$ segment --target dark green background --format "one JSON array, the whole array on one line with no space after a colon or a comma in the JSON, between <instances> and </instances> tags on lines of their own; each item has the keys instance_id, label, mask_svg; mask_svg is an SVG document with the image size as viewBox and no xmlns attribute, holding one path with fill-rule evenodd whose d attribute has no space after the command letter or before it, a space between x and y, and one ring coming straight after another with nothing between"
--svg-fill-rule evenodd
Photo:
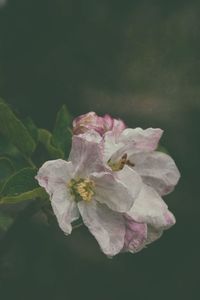
<instances>
[{"instance_id":1,"label":"dark green background","mask_svg":"<svg viewBox=\"0 0 200 300\"><path fill-rule=\"evenodd\" d=\"M120 255L111 260L106 258L100 251L95 241L85 229L76 230L70 237L65 237L56 225L47 227L37 220L42 216L28 217L28 213L20 218L1 247L0 279L0 299L33 300L31 299L63 300L90 299L94 300L135 299L169 300L198 299L200 259L200 246L199 242L200 230L199 168L200 146L200 42L199 38L200 24L200 1L163 1L143 0L139 1L79 0L10 0L5 7L0 10L0 94L22 117L30 115L40 127L52 128L57 110L64 102L74 116L92 110L100 114L106 112L124 119L130 127L162 127L165 131L163 142L177 163L182 175L181 181L174 192L165 198L170 208L177 218L177 224L158 241L136 255Z\"/></svg>"}]
</instances>

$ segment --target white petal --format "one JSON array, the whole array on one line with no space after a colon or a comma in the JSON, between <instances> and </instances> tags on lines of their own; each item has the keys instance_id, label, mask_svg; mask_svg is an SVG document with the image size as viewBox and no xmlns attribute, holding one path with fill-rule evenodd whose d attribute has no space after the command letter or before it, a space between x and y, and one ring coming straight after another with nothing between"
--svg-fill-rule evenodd
<instances>
[{"instance_id":1,"label":"white petal","mask_svg":"<svg viewBox=\"0 0 200 300\"><path fill-rule=\"evenodd\" d=\"M79 138L80 137L90 142L100 143L102 140L102 138L100 134L94 130L90 129L92 130L90 130L82 134L79 134Z\"/></svg>"},{"instance_id":2,"label":"white petal","mask_svg":"<svg viewBox=\"0 0 200 300\"><path fill-rule=\"evenodd\" d=\"M58 160L53 160L45 162L39 170L37 175L36 178L41 186L44 187L47 192L51 195L60 185L65 184L72 178L74 171L74 169L72 163L61 159L56 159Z\"/></svg>"},{"instance_id":3,"label":"white petal","mask_svg":"<svg viewBox=\"0 0 200 300\"><path fill-rule=\"evenodd\" d=\"M110 159L112 155L122 147L125 145L122 143L118 143L116 140L116 135L111 131L104 133L104 150L103 154L104 162L107 163L109 159Z\"/></svg>"},{"instance_id":4,"label":"white petal","mask_svg":"<svg viewBox=\"0 0 200 300\"><path fill-rule=\"evenodd\" d=\"M134 141L135 143L135 147L138 149L145 151L152 151L156 149L158 145L158 143L162 135L163 132L164 131L158 128L150 128L143 130L142 128L138 128L132 129L133 128L128 128L124 130L123 131L120 136L118 141L123 143L125 144L132 141L133 142Z\"/></svg>"},{"instance_id":5,"label":"white petal","mask_svg":"<svg viewBox=\"0 0 200 300\"><path fill-rule=\"evenodd\" d=\"M115 176L115 178L113 174L104 172L100 173L93 173L90 177L95 183L95 196L94 196L97 201L101 203L105 203L108 207L115 211L121 212L125 212L129 211L133 204L135 199L140 191L140 177L134 172L129 172L126 167L125 170L121 172L121 174ZM133 175L133 177L128 178L129 174ZM120 177L123 179L122 181ZM125 183L124 182L127 179ZM131 186L128 185L131 184Z\"/></svg>"},{"instance_id":6,"label":"white petal","mask_svg":"<svg viewBox=\"0 0 200 300\"><path fill-rule=\"evenodd\" d=\"M174 188L178 181L180 177L179 171L173 159L168 155L164 153L154 151L156 152L144 153L140 153L132 155L129 159L134 165L134 170L141 175L144 182L145 183L153 187L160 195L164 195L170 193Z\"/></svg>"},{"instance_id":7,"label":"white petal","mask_svg":"<svg viewBox=\"0 0 200 300\"><path fill-rule=\"evenodd\" d=\"M113 256L119 253L123 247L124 244L125 226L122 214L116 213L109 209L106 205L100 204L94 200L90 203L85 203L82 201L78 203L78 205L83 221L90 231L95 237L104 253L109 256Z\"/></svg>"},{"instance_id":8,"label":"white petal","mask_svg":"<svg viewBox=\"0 0 200 300\"><path fill-rule=\"evenodd\" d=\"M131 209L128 213L129 216L133 218L136 222L146 223L155 227L156 228L160 229L164 229L168 228L174 224L175 222L175 218L173 219L170 214L170 218L167 218L169 213L167 205L165 203L155 190L149 186L148 186L144 184L143 187L140 192L139 195L135 201L133 206Z\"/></svg>"},{"instance_id":9,"label":"white petal","mask_svg":"<svg viewBox=\"0 0 200 300\"><path fill-rule=\"evenodd\" d=\"M51 204L54 212L57 218L57 220L61 229L63 230L65 234L70 234L72 230L72 228L71 223L79 218L79 213L76 202L75 202L70 193L64 185L61 185L53 194L51 198Z\"/></svg>"},{"instance_id":10,"label":"white petal","mask_svg":"<svg viewBox=\"0 0 200 300\"><path fill-rule=\"evenodd\" d=\"M117 172L116 173L116 177L129 191L133 199L136 199L142 187L142 180L140 176L130 167L126 165L125 165L123 169Z\"/></svg>"},{"instance_id":11,"label":"white petal","mask_svg":"<svg viewBox=\"0 0 200 300\"><path fill-rule=\"evenodd\" d=\"M72 141L72 148L69 156L69 160L72 161L72 162L76 169L76 174L80 177L87 177L92 172L97 172L102 171L104 170L103 159L102 150L100 146L97 142L90 141L80 136L73 136Z\"/></svg>"}]
</instances>

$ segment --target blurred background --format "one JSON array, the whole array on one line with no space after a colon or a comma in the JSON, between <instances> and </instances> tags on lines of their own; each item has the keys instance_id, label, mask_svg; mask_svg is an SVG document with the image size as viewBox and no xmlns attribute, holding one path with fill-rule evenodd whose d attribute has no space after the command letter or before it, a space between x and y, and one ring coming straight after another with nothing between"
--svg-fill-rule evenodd
<instances>
[{"instance_id":1,"label":"blurred background","mask_svg":"<svg viewBox=\"0 0 200 300\"><path fill-rule=\"evenodd\" d=\"M76 0L0 0L0 94L22 117L31 116L39 127L52 129L57 111L64 102L74 116L93 110L100 114L109 113L113 116L123 118L129 127L161 127L165 132L162 143L174 158L182 174L181 180L175 191L164 198L177 219L177 224L164 234L162 238L138 254L120 255L112 259L107 259L100 251L95 241L86 229L77 229L70 237L65 237L56 224L47 228L39 214L31 218L23 214L5 240L1 243L0 274L0 299L5 300L43 299L54 300L150 299L154 300L177 299L198 299L200 262L200 221L199 177L200 131L200 1L157 0Z\"/></svg>"}]
</instances>

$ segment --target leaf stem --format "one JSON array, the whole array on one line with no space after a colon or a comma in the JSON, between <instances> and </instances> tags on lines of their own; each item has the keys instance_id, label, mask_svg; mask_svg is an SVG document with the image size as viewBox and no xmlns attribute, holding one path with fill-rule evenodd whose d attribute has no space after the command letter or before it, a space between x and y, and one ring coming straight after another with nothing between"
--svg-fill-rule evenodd
<instances>
[{"instance_id":1,"label":"leaf stem","mask_svg":"<svg viewBox=\"0 0 200 300\"><path fill-rule=\"evenodd\" d=\"M79 223L79 224L74 225L73 224L72 229L76 229L84 225L83 223Z\"/></svg>"},{"instance_id":2,"label":"leaf stem","mask_svg":"<svg viewBox=\"0 0 200 300\"><path fill-rule=\"evenodd\" d=\"M32 167L37 169L37 167L34 163L31 158L24 157L27 163Z\"/></svg>"}]
</instances>

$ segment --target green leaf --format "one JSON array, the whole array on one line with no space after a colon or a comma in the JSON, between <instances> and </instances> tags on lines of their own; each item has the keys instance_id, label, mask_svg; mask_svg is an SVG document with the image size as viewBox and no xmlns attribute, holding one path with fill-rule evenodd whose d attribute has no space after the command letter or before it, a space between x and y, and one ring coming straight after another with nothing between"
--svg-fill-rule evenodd
<instances>
[{"instance_id":1,"label":"green leaf","mask_svg":"<svg viewBox=\"0 0 200 300\"><path fill-rule=\"evenodd\" d=\"M38 187L37 181L35 179L35 175L36 177L37 170L33 168L24 168L10 177L4 185L1 192L0 197L0 203L3 204L15 203L36 198L43 198L47 196L47 195L43 188Z\"/></svg>"},{"instance_id":2,"label":"green leaf","mask_svg":"<svg viewBox=\"0 0 200 300\"><path fill-rule=\"evenodd\" d=\"M72 137L71 130L72 117L68 111L66 106L64 104L61 109L59 111L57 115L55 126L53 131L52 142L57 148L61 149L63 153L68 155L69 151L71 147L71 141Z\"/></svg>"},{"instance_id":3,"label":"green leaf","mask_svg":"<svg viewBox=\"0 0 200 300\"><path fill-rule=\"evenodd\" d=\"M53 144L52 146L52 135L48 130L44 129L39 129L39 140L40 142L46 149L51 158L55 159L58 158L64 158L64 155L62 151L54 146Z\"/></svg>"},{"instance_id":4,"label":"green leaf","mask_svg":"<svg viewBox=\"0 0 200 300\"><path fill-rule=\"evenodd\" d=\"M23 124L14 114L6 103L1 99L0 100L0 132L10 141L22 152L25 157L30 157L34 151L36 146L36 145L33 139L26 128Z\"/></svg>"},{"instance_id":5,"label":"green leaf","mask_svg":"<svg viewBox=\"0 0 200 300\"><path fill-rule=\"evenodd\" d=\"M38 129L34 122L33 121L30 117L28 117L24 119L23 122L23 123L27 129L31 136L34 140L37 145L39 138L39 136Z\"/></svg>"},{"instance_id":6,"label":"green leaf","mask_svg":"<svg viewBox=\"0 0 200 300\"><path fill-rule=\"evenodd\" d=\"M29 191L13 196L4 196L0 198L0 204L11 204L20 203L20 202L34 199L39 198L43 199L48 197L48 196L44 189L40 187L38 187L33 190Z\"/></svg>"},{"instance_id":7,"label":"green leaf","mask_svg":"<svg viewBox=\"0 0 200 300\"><path fill-rule=\"evenodd\" d=\"M37 182L35 179L35 175L36 177L37 170L33 168L25 168L17 172L10 177L9 177L7 181L4 185L1 192L1 196L15 196L24 192L26 192L32 190L39 187L38 186Z\"/></svg>"},{"instance_id":8,"label":"green leaf","mask_svg":"<svg viewBox=\"0 0 200 300\"><path fill-rule=\"evenodd\" d=\"M8 158L4 157L0 157L0 183L3 179L4 180L13 173L15 169L14 168L13 164L12 163Z\"/></svg>"}]
</instances>

